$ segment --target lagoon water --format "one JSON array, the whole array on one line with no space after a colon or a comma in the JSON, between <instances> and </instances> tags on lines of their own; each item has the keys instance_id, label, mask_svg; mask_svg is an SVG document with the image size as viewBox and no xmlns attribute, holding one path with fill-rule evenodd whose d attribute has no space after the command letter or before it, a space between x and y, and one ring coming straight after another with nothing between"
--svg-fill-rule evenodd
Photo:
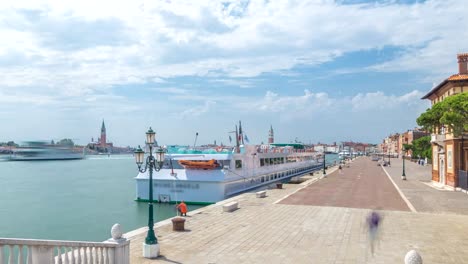
<instances>
[{"instance_id":1,"label":"lagoon water","mask_svg":"<svg viewBox=\"0 0 468 264\"><path fill-rule=\"evenodd\" d=\"M133 156L96 156L81 160L60 161L0 162L0 237L72 240L89 241L102 241L110 238L110 229L114 223L120 223L125 232L147 225L148 213L148 203L134 202L135 196L135 183L133 178L137 175L137 169ZM175 215L174 205L156 203L154 207L155 211L155 222L166 219ZM189 210L200 208L201 206L190 205Z\"/></svg>"},{"instance_id":2,"label":"lagoon water","mask_svg":"<svg viewBox=\"0 0 468 264\"><path fill-rule=\"evenodd\" d=\"M81 241L102 241L110 238L110 229L113 224L120 223L125 232L139 228L147 225L148 213L148 203L134 202L135 196L135 185L134 178L137 174L137 170L133 156L91 156L83 160L57 161L42 161L0 162L0 237L70 240ZM170 218L176 214L173 204L154 204L155 213L155 222ZM337 155L327 155L327 163L332 163L338 159ZM202 206L189 205L189 210L194 210Z\"/></svg>"}]
</instances>

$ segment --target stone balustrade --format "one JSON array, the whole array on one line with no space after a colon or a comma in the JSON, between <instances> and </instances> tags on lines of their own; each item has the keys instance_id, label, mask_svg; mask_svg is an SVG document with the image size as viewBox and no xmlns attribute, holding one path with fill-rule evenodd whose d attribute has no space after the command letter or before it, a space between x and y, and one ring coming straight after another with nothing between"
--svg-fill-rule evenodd
<instances>
[{"instance_id":1,"label":"stone balustrade","mask_svg":"<svg viewBox=\"0 0 468 264\"><path fill-rule=\"evenodd\" d=\"M44 264L48 263L61 264L69 263L80 264L92 264L96 263L103 264L129 264L129 247L130 241L122 237L122 233L120 229L120 225L117 224L112 227L112 238L106 241L102 242L67 241L51 240L24 239L8 238L0 238L0 264L26 263L29 264Z\"/></svg>"}]
</instances>

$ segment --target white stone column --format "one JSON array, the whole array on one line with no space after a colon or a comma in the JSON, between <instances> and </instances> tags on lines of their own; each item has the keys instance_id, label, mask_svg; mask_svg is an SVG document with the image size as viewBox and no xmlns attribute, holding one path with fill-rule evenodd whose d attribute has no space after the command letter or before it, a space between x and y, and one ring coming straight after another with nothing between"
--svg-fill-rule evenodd
<instances>
[{"instance_id":1,"label":"white stone column","mask_svg":"<svg viewBox=\"0 0 468 264\"><path fill-rule=\"evenodd\" d=\"M117 244L117 245L113 250L109 250L109 256L112 261L112 263L117 264L130 264L129 247L130 241L122 236L123 234L120 224L116 224L111 228L111 232L112 238L106 241L106 243L110 243Z\"/></svg>"}]
</instances>

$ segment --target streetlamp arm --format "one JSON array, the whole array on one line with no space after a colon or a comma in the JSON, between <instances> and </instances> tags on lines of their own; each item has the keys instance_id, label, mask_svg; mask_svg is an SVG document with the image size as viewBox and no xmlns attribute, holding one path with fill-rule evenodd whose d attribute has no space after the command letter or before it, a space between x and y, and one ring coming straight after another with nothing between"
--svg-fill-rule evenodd
<instances>
[{"instance_id":1,"label":"streetlamp arm","mask_svg":"<svg viewBox=\"0 0 468 264\"><path fill-rule=\"evenodd\" d=\"M144 165L145 166L141 166L144 164L137 164L138 168L138 171L141 173L145 173L147 170L150 163L151 163L150 156L148 156L147 158L146 156L146 161Z\"/></svg>"}]
</instances>

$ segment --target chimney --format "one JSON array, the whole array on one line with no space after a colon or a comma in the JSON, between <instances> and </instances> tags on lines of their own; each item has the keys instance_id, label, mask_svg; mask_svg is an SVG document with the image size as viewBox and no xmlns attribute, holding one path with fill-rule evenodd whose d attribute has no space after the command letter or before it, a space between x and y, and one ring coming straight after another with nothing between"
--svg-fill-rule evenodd
<instances>
[{"instance_id":1,"label":"chimney","mask_svg":"<svg viewBox=\"0 0 468 264\"><path fill-rule=\"evenodd\" d=\"M461 53L463 54L458 54L457 56L459 67L459 74L468 74L468 53Z\"/></svg>"}]
</instances>

